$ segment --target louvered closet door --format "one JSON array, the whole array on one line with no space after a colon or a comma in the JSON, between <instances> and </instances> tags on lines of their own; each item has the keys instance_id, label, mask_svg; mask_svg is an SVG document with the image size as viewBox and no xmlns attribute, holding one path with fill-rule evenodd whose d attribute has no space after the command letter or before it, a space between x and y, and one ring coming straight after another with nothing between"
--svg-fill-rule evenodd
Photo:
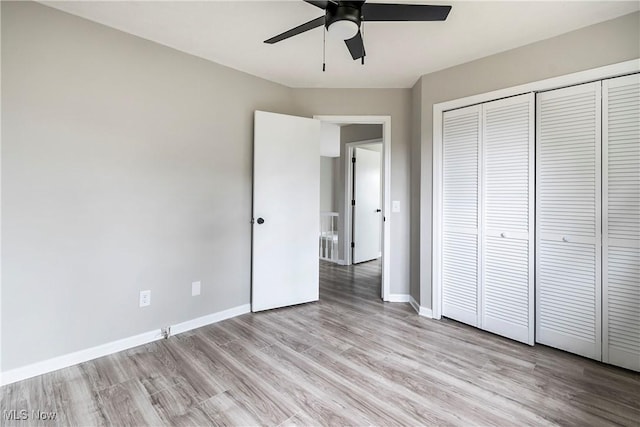
<instances>
[{"instance_id":1,"label":"louvered closet door","mask_svg":"<svg viewBox=\"0 0 640 427\"><path fill-rule=\"evenodd\" d=\"M635 370L640 370L640 74L603 81L603 297L603 361Z\"/></svg>"},{"instance_id":2,"label":"louvered closet door","mask_svg":"<svg viewBox=\"0 0 640 427\"><path fill-rule=\"evenodd\" d=\"M483 157L481 203L483 210L481 240L482 268L481 297L482 328L509 338L534 345L534 209L534 94L529 94L483 104L483 132L481 152Z\"/></svg>"},{"instance_id":3,"label":"louvered closet door","mask_svg":"<svg viewBox=\"0 0 640 427\"><path fill-rule=\"evenodd\" d=\"M537 342L596 359L601 359L601 127L601 95L600 82L540 93L537 98L537 189L536 338Z\"/></svg>"},{"instance_id":4,"label":"louvered closet door","mask_svg":"<svg viewBox=\"0 0 640 427\"><path fill-rule=\"evenodd\" d=\"M478 172L478 152L480 140L480 106L475 106L443 113L443 222L442 297L442 315L478 327Z\"/></svg>"}]
</instances>

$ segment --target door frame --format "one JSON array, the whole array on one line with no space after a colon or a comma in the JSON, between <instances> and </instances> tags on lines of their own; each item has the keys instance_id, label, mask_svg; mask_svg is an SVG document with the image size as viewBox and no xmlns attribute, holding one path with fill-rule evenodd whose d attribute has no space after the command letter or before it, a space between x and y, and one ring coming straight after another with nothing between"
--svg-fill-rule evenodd
<instances>
[{"instance_id":1,"label":"door frame","mask_svg":"<svg viewBox=\"0 0 640 427\"><path fill-rule=\"evenodd\" d=\"M538 92L556 89L640 72L640 63L640 58L550 78L503 89L444 102L433 105L433 146L433 158L432 162L433 174L433 210L432 220L426 225L434 231L431 241L427 241L426 236L421 236L420 241L421 253L428 253L430 247L432 255L431 261L432 265L431 277L424 277L421 273L420 288L425 289L430 278L431 283L432 313L433 319L440 319L442 315L442 253L443 185L443 149L442 118L445 111L452 110L531 92ZM425 217L421 215L421 223ZM421 259L421 272L423 263Z\"/></svg>"},{"instance_id":2,"label":"door frame","mask_svg":"<svg viewBox=\"0 0 640 427\"><path fill-rule=\"evenodd\" d=\"M384 218L382 232L382 272L381 297L383 301L390 301L390 286L391 246L390 242L391 214L391 116L370 115L366 116L342 115L314 115L313 118L325 122L337 124L379 124L383 126L382 139L383 148L382 151L382 174L383 180L382 209ZM348 244L344 238L345 264L351 265L350 239ZM347 200L348 195L345 187L345 213L349 203ZM345 161L348 170L351 162ZM349 215L345 215L345 225ZM347 182L347 175L345 175L345 186ZM349 231L345 226L345 233Z\"/></svg>"},{"instance_id":3,"label":"door frame","mask_svg":"<svg viewBox=\"0 0 640 427\"><path fill-rule=\"evenodd\" d=\"M375 139L346 143L345 180L344 184L345 206L346 210L345 215L345 236L349 237L349 242L345 237L344 242L345 254L345 265L353 265L353 248L350 247L350 242L353 241L353 215L354 211L350 201L353 200L354 179L353 170L353 163L347 160L354 156L354 151L358 146L372 144L382 144L384 149L383 137ZM383 171L381 166L380 172L383 179ZM381 228L381 237L383 233L383 228ZM383 219L382 223L387 222ZM383 198L382 203L384 203Z\"/></svg>"}]
</instances>

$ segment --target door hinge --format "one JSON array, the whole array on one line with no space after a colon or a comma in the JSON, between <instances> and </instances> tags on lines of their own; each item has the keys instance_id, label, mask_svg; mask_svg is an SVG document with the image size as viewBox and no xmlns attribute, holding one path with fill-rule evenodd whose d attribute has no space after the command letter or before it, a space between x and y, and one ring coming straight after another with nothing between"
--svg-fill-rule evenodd
<instances>
[{"instance_id":1,"label":"door hinge","mask_svg":"<svg viewBox=\"0 0 640 427\"><path fill-rule=\"evenodd\" d=\"M351 248L354 248L355 247L355 243L353 242L351 242Z\"/></svg>"},{"instance_id":2,"label":"door hinge","mask_svg":"<svg viewBox=\"0 0 640 427\"><path fill-rule=\"evenodd\" d=\"M352 200L351 203L352 206L355 206L355 200Z\"/></svg>"},{"instance_id":3,"label":"door hinge","mask_svg":"<svg viewBox=\"0 0 640 427\"><path fill-rule=\"evenodd\" d=\"M356 158L354 157L352 157L352 163L356 163Z\"/></svg>"}]
</instances>

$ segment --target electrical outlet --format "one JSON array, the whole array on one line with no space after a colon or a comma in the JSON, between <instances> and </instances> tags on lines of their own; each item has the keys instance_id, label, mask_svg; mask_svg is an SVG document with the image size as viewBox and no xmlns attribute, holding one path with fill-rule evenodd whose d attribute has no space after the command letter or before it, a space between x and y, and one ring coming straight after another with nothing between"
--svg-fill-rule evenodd
<instances>
[{"instance_id":1,"label":"electrical outlet","mask_svg":"<svg viewBox=\"0 0 640 427\"><path fill-rule=\"evenodd\" d=\"M171 328L172 327L168 326L164 328L161 328L161 334L164 339L168 339L170 336L171 332Z\"/></svg>"},{"instance_id":2,"label":"electrical outlet","mask_svg":"<svg viewBox=\"0 0 640 427\"><path fill-rule=\"evenodd\" d=\"M144 291L140 291L139 302L139 307L143 307L148 306L151 304L151 292L150 290L146 290Z\"/></svg>"},{"instance_id":3,"label":"electrical outlet","mask_svg":"<svg viewBox=\"0 0 640 427\"><path fill-rule=\"evenodd\" d=\"M192 283L192 296L196 296L201 294L201 282L199 281Z\"/></svg>"}]
</instances>

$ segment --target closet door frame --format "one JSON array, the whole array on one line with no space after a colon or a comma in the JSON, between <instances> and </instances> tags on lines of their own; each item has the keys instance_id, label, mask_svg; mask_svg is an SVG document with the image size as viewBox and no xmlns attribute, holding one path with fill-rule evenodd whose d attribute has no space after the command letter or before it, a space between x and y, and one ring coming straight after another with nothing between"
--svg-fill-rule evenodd
<instances>
[{"instance_id":1,"label":"closet door frame","mask_svg":"<svg viewBox=\"0 0 640 427\"><path fill-rule=\"evenodd\" d=\"M421 212L420 253L420 278L421 300L417 305L420 314L440 320L442 313L442 285L443 189L443 112L450 110L531 92L544 91L640 72L640 59L636 59L543 80L435 104L433 106L432 118L433 122L432 169L426 163L428 156L422 154L423 164L421 168L422 197L432 197L433 202L431 218L428 203L421 203L425 210ZM431 178L433 177L433 194L429 194ZM431 289L431 298L421 293ZM431 252L431 259L423 258ZM431 307L427 307L430 299Z\"/></svg>"}]
</instances>

